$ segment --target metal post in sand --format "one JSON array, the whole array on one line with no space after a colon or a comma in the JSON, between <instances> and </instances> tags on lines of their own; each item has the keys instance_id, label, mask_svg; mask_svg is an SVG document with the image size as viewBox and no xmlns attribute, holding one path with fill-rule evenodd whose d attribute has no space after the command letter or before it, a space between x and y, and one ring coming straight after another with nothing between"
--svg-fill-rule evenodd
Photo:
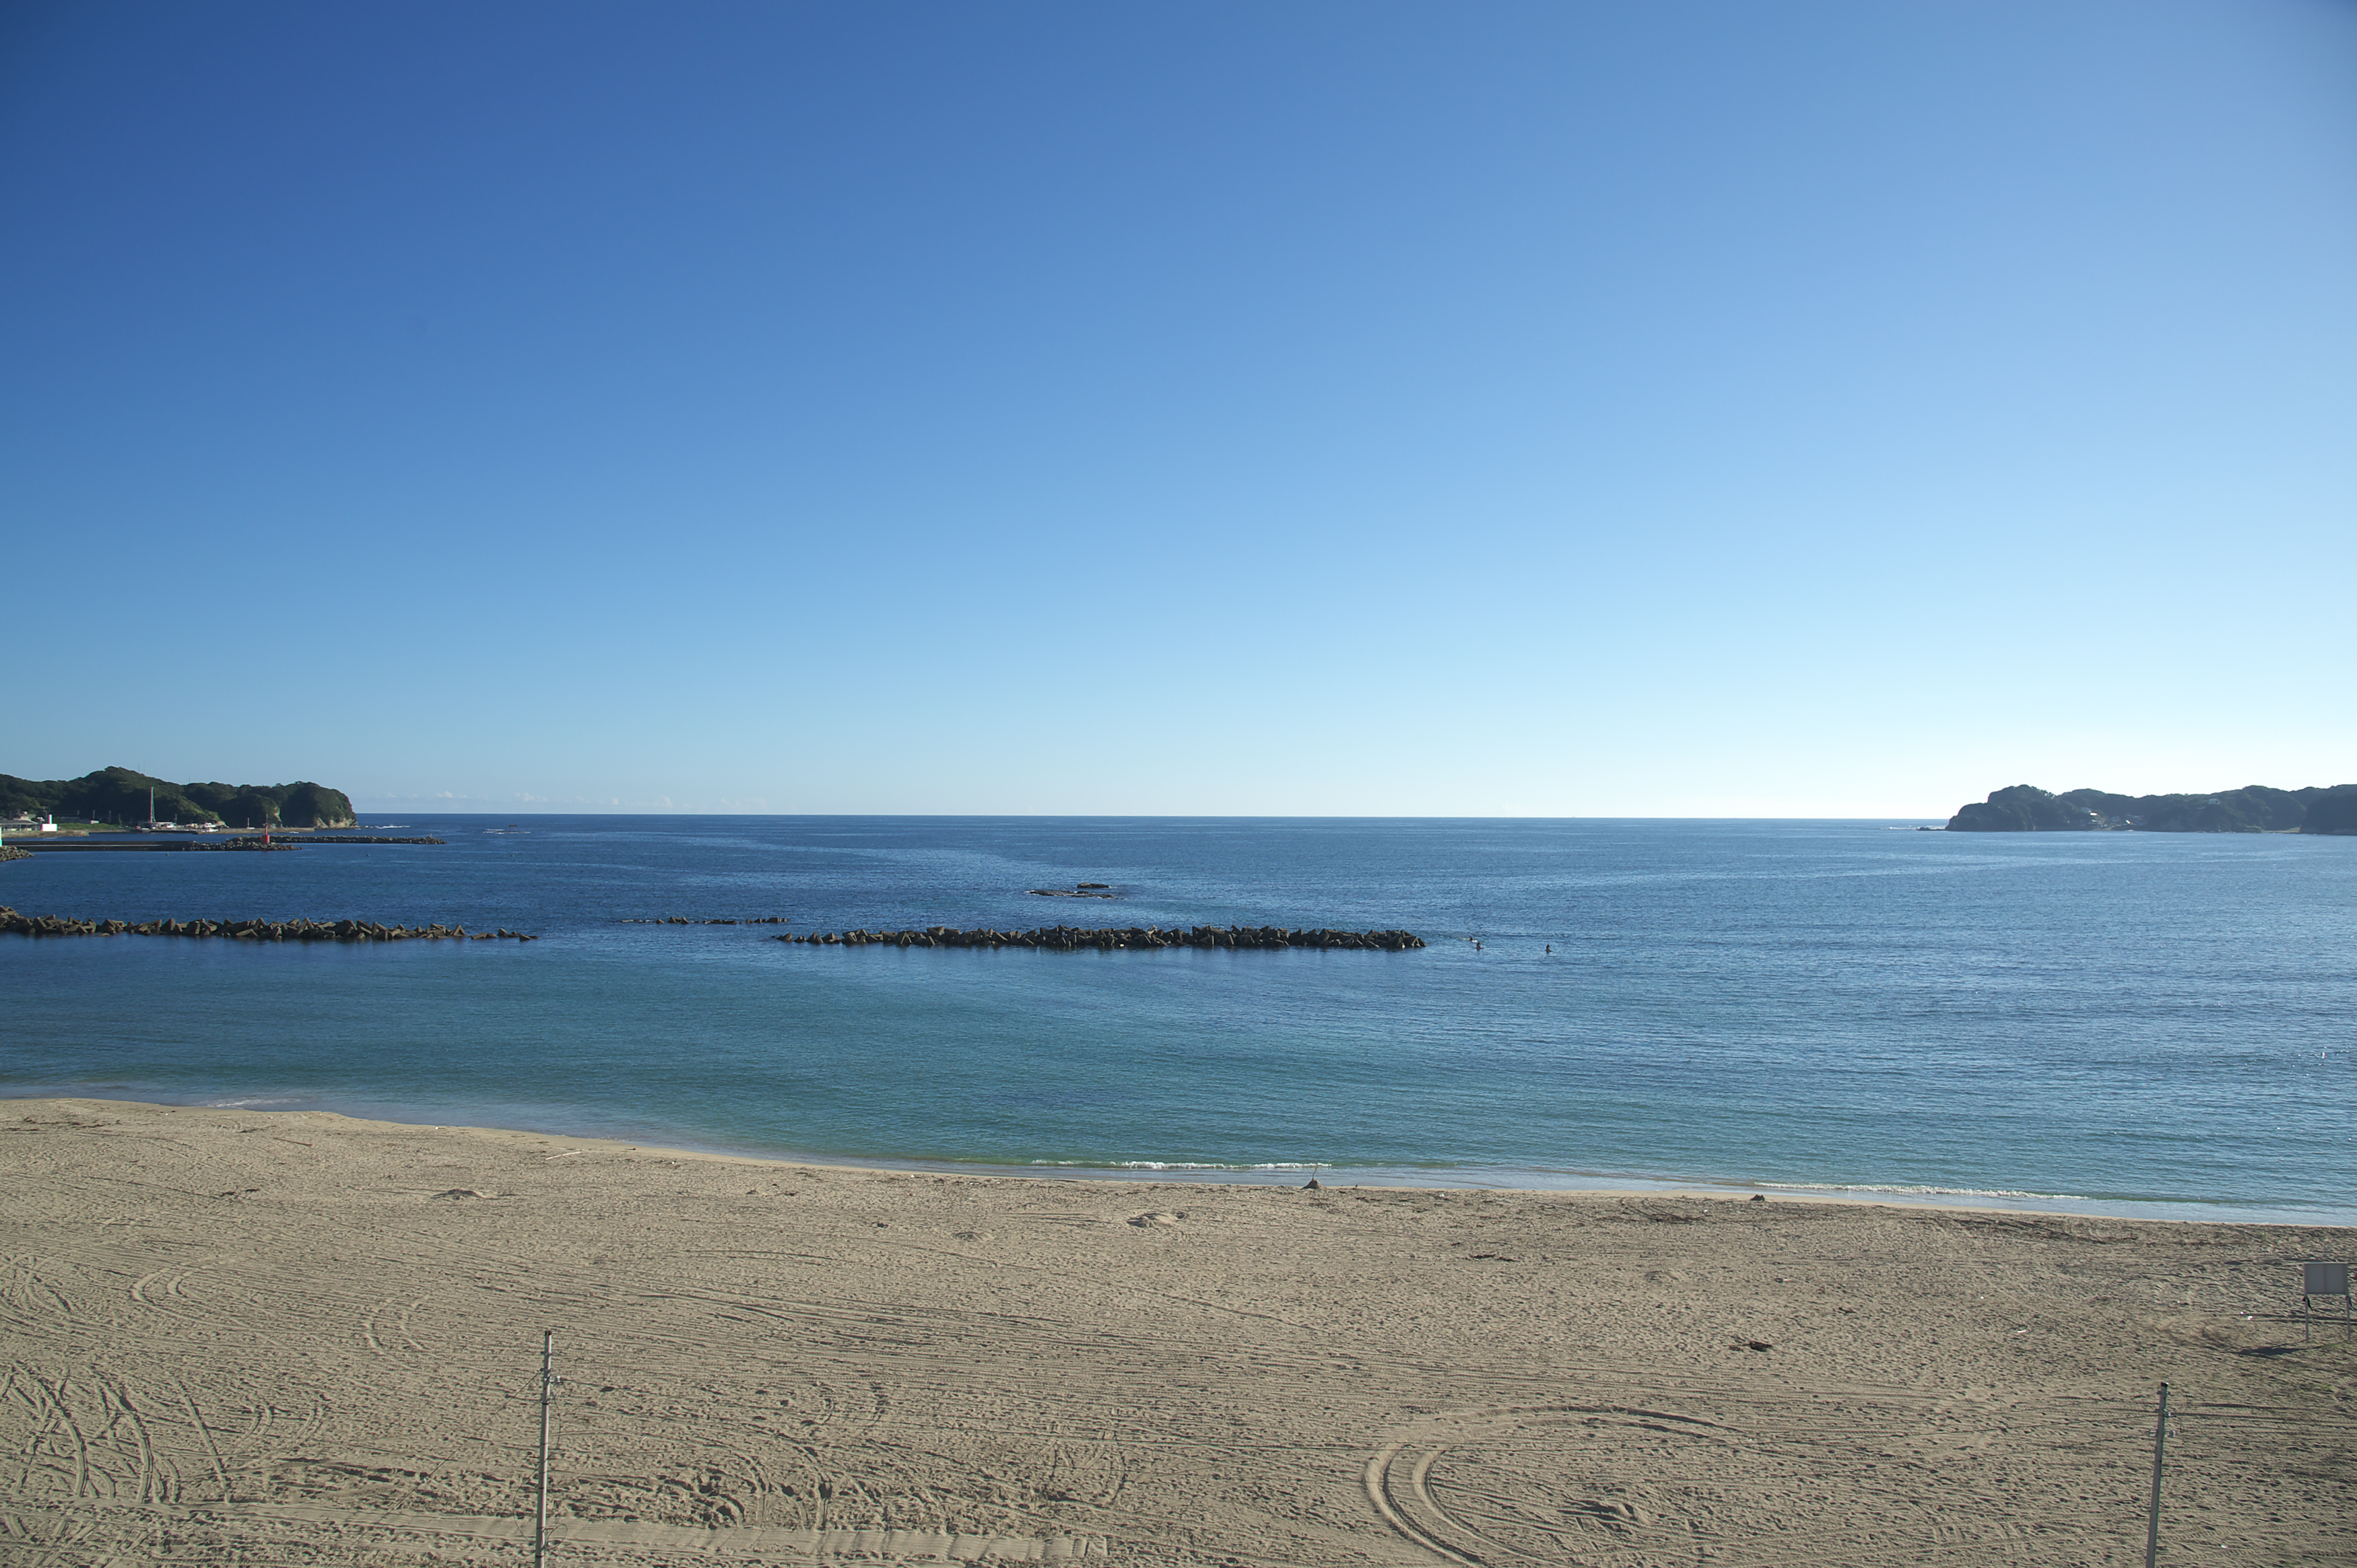
<instances>
[{"instance_id":1,"label":"metal post in sand","mask_svg":"<svg viewBox=\"0 0 2357 1568\"><path fill-rule=\"evenodd\" d=\"M553 1386L553 1328L544 1330L536 1523L534 1536L534 1568L544 1568L546 1561L550 1460L551 1411Z\"/></svg>"},{"instance_id":2,"label":"metal post in sand","mask_svg":"<svg viewBox=\"0 0 2357 1568\"><path fill-rule=\"evenodd\" d=\"M2166 1382L2160 1385L2153 1461L2151 1495L2148 1520L2146 1561L2147 1568L2157 1568L2161 1494L2169 1389Z\"/></svg>"}]
</instances>

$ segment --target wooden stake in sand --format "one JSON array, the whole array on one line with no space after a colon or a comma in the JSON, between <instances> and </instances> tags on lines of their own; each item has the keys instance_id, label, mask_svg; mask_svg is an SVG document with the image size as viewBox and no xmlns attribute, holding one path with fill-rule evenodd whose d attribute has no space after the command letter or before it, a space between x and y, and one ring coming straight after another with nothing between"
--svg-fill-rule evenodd
<instances>
[{"instance_id":1,"label":"wooden stake in sand","mask_svg":"<svg viewBox=\"0 0 2357 1568\"><path fill-rule=\"evenodd\" d=\"M2303 1273L2302 1289L2303 1345L2310 1343L2313 1300L2319 1296L2329 1299L2337 1295L2343 1301L2344 1338L2350 1336L2352 1296L2351 1288L2350 1265L2346 1262L2308 1262L2300 1264Z\"/></svg>"},{"instance_id":2,"label":"wooden stake in sand","mask_svg":"<svg viewBox=\"0 0 2357 1568\"><path fill-rule=\"evenodd\" d=\"M534 1536L534 1568L544 1568L546 1563L552 1397L554 1385L553 1369L553 1329L544 1329L544 1334L536 1521Z\"/></svg>"},{"instance_id":3,"label":"wooden stake in sand","mask_svg":"<svg viewBox=\"0 0 2357 1568\"><path fill-rule=\"evenodd\" d=\"M2157 1568L2161 1491L2169 1402L2169 1386L2165 1381L2160 1387L2153 1464L2151 1496L2147 1527L2147 1568Z\"/></svg>"}]
</instances>

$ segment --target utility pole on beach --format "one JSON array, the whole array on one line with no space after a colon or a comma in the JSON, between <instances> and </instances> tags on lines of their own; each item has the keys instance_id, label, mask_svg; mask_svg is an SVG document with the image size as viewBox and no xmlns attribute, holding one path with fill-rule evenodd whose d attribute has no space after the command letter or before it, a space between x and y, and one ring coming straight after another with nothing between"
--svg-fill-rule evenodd
<instances>
[{"instance_id":1,"label":"utility pole on beach","mask_svg":"<svg viewBox=\"0 0 2357 1568\"><path fill-rule=\"evenodd\" d=\"M2161 1492L2168 1417L2169 1385L2165 1382L2159 1386L2158 1409L2153 1458L2151 1494L2147 1525L2147 1568L2157 1568L2158 1560Z\"/></svg>"},{"instance_id":2,"label":"utility pole on beach","mask_svg":"<svg viewBox=\"0 0 2357 1568\"><path fill-rule=\"evenodd\" d=\"M534 1568L544 1568L546 1563L552 1398L554 1382L553 1375L553 1347L554 1328L544 1329L541 1390L537 1501L533 1552Z\"/></svg>"}]
</instances>

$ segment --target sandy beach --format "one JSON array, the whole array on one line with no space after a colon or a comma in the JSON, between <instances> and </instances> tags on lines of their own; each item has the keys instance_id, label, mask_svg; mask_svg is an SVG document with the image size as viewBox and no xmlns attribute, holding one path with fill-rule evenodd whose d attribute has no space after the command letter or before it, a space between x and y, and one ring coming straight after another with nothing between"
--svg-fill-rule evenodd
<instances>
[{"instance_id":1,"label":"sandy beach","mask_svg":"<svg viewBox=\"0 0 2357 1568\"><path fill-rule=\"evenodd\" d=\"M2157 1385L2173 1387L2164 1562L2235 1563L2357 1562L2357 1348L2334 1323L2302 1348L2295 1260L2357 1254L2357 1232L1718 1197L1055 1181L788 1165L498 1131L412 1127L337 1117L49 1100L0 1107L6 1185L2 1558L14 1564L529 1563L542 1329L557 1331L553 1562L591 1563L1008 1561L1166 1565L2142 1563Z\"/></svg>"}]
</instances>

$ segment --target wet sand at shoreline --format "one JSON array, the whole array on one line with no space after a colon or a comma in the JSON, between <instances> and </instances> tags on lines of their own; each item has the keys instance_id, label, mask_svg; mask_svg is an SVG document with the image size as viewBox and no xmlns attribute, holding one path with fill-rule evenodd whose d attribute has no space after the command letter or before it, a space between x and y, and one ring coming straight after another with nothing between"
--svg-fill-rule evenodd
<instances>
[{"instance_id":1,"label":"wet sand at shoreline","mask_svg":"<svg viewBox=\"0 0 2357 1568\"><path fill-rule=\"evenodd\" d=\"M413 1127L337 1117L47 1100L0 1108L6 1191L0 1561L54 1563L528 1563L542 1328L558 1333L554 1561L585 1563L1044 1561L1182 1564L2142 1563L2156 1385L2169 1380L2179 1409L2163 1519L2168 1561L2237 1563L2357 1562L2357 1347L2332 1324L2302 1348L2295 1260L2357 1255L2352 1230L2107 1219L1776 1198L1073 1181L793 1165L498 1131Z\"/></svg>"}]
</instances>

